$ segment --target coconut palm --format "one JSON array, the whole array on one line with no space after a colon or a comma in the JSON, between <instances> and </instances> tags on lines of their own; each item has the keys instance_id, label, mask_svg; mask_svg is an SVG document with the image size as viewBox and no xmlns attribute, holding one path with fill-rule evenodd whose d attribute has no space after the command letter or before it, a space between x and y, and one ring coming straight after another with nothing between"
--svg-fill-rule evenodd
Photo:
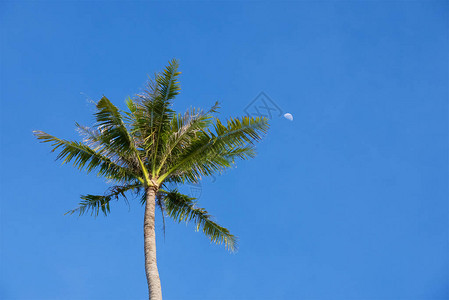
<instances>
[{"instance_id":1,"label":"coconut palm","mask_svg":"<svg viewBox=\"0 0 449 300\"><path fill-rule=\"evenodd\" d=\"M224 244L231 252L236 249L236 237L225 228L216 223L213 218L205 209L198 207L196 199L181 193L176 189L170 187L186 183L197 183L204 177L219 173L232 166L237 159L246 159L255 156L254 142L260 140L268 128L267 119L246 117L230 118L223 124L215 115L218 109L217 102L210 110L191 109L183 114L176 113L171 108L173 100L180 92L178 65L177 60L172 60L162 72L156 74L148 83L143 93L127 100L128 113L120 110L104 96L96 103L95 124L91 128L76 124L78 130L83 137L82 142L64 140L41 131L34 131L35 136L42 142L52 143L53 151L58 152L57 158L66 163L72 162L75 167L104 177L115 184L106 191L104 195L82 195L79 207L67 213L82 215L89 212L94 215L110 213L110 201L121 198L127 199L127 193L142 195L141 200L145 206L144 219L144 240L145 268L149 292L149 300L163 299L156 259L155 222L155 210L157 205L167 215L177 222L193 222L213 243Z\"/></svg>"}]
</instances>

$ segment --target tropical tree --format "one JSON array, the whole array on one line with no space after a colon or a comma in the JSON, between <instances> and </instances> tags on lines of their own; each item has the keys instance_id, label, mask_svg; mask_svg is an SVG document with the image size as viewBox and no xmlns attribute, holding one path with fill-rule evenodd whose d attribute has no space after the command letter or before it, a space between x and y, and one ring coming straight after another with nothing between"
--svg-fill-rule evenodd
<instances>
[{"instance_id":1,"label":"tropical tree","mask_svg":"<svg viewBox=\"0 0 449 300\"><path fill-rule=\"evenodd\" d=\"M196 199L183 194L171 186L188 183L197 183L204 177L219 173L232 166L236 160L254 157L255 153L254 142L259 141L268 129L267 119L255 117L230 118L223 124L215 115L219 107L217 103L210 110L191 109L183 114L177 113L172 109L172 102L180 90L178 64L177 60L172 60L162 72L155 74L154 78L149 80L143 93L126 100L128 111L121 111L104 96L96 103L95 124L91 128L76 123L77 129L83 137L82 142L64 140L41 131L34 131L35 136L42 142L48 142L58 154L56 158L88 172L95 172L114 184L102 195L83 195L78 208L67 212L82 215L89 212L93 215L109 214L111 201L122 197L126 200L127 193L141 196L142 205L145 205L144 220L144 241L145 267L150 300L162 299L160 280L156 260L155 220L155 210L157 205L167 215L177 222L192 222L196 224L196 230L201 230L213 243L224 244L231 252L237 248L236 237L227 229L216 223L213 218L205 209L198 207Z\"/></svg>"}]
</instances>

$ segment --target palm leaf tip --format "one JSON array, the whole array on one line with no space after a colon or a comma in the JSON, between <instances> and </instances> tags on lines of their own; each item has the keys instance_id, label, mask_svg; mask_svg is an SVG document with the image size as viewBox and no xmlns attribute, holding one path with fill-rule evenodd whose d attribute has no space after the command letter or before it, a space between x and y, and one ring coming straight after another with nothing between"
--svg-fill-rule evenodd
<instances>
[{"instance_id":1,"label":"palm leaf tip","mask_svg":"<svg viewBox=\"0 0 449 300\"><path fill-rule=\"evenodd\" d=\"M202 225L202 230L204 234L210 238L211 242L218 244L224 244L226 249L227 249L231 252L236 252L238 247L238 241L237 237L231 234L229 230L223 227L212 221L206 221L202 224L197 224L196 230L199 231Z\"/></svg>"},{"instance_id":2,"label":"palm leaf tip","mask_svg":"<svg viewBox=\"0 0 449 300\"><path fill-rule=\"evenodd\" d=\"M204 209L196 206L196 199L180 193L175 190L167 193L164 198L165 209L168 215L175 221L179 223L185 221L186 223L190 221L195 223L197 231L201 230L213 243L220 244L224 244L227 249L232 252L237 251L237 238L231 234L229 230L221 226L214 221L212 216Z\"/></svg>"}]
</instances>

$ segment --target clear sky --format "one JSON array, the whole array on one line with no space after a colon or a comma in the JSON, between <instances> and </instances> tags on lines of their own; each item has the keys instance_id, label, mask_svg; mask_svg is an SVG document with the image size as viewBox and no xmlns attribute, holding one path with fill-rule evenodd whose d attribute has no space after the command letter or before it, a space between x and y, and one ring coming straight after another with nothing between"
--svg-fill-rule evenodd
<instances>
[{"instance_id":1,"label":"clear sky","mask_svg":"<svg viewBox=\"0 0 449 300\"><path fill-rule=\"evenodd\" d=\"M207 2L91 2L17 1L0 3L1 57L1 256L0 299L145 299L147 292L143 260L143 210L136 199L129 208L122 202L113 203L110 217L64 216L65 211L76 207L81 193L102 193L107 186L102 180L55 161L48 145L38 144L31 132L37 128L66 139L77 139L74 122L91 125L94 108L87 99L99 100L103 94L123 109L125 98L140 91L148 75L163 68L170 58L180 59L182 92L174 107L182 111L191 106L208 108L217 100L222 103L221 117L244 115L245 108L262 91L282 110L294 114L293 123L273 113L269 135L258 147L259 156L216 178L206 179L201 185L199 203L241 239L238 253L229 255L223 247L213 245L192 227L167 221L165 240L158 215L158 260L164 299L449 299L448 188L448 52L448 1Z\"/></svg>"}]
</instances>

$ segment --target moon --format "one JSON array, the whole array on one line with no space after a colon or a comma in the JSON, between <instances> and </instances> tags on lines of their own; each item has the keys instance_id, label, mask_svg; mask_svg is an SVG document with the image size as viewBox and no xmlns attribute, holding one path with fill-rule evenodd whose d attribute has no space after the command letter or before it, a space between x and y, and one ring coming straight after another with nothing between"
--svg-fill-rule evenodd
<instances>
[{"instance_id":1,"label":"moon","mask_svg":"<svg viewBox=\"0 0 449 300\"><path fill-rule=\"evenodd\" d=\"M290 121L293 121L293 115L290 113L286 113L282 116L285 116L283 117Z\"/></svg>"}]
</instances>

